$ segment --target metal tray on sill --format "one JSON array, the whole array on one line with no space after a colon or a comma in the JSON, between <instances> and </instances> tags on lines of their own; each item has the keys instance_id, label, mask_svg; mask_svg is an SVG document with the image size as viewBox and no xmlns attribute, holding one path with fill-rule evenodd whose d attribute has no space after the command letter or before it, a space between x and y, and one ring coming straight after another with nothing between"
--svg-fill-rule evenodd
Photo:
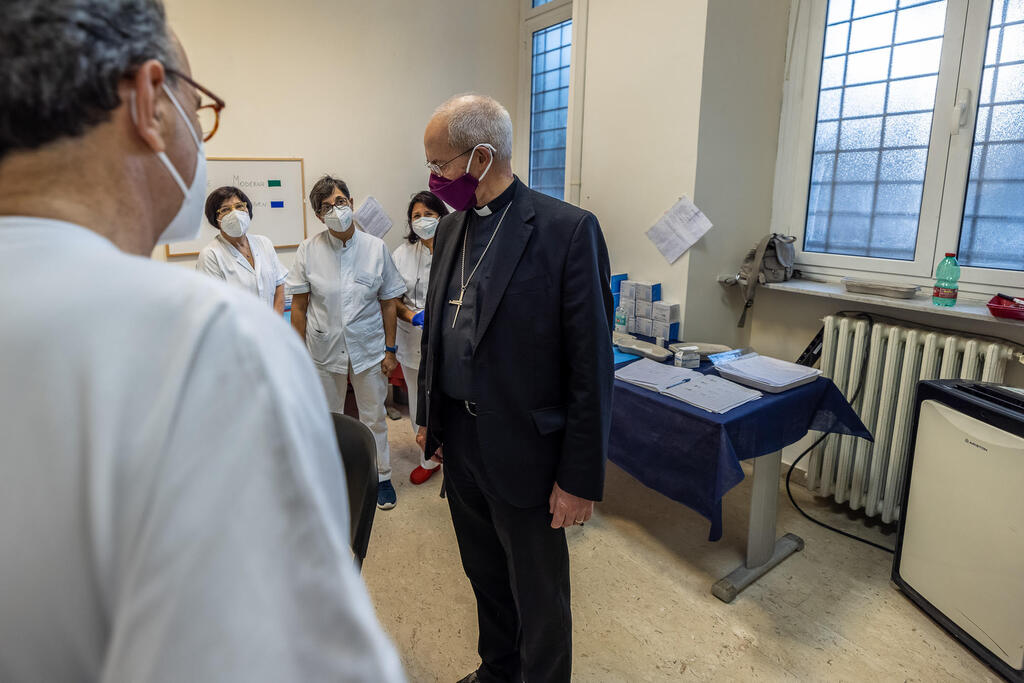
<instances>
[{"instance_id":1,"label":"metal tray on sill","mask_svg":"<svg viewBox=\"0 0 1024 683\"><path fill-rule=\"evenodd\" d=\"M910 299L915 297L920 290L920 286L908 285L903 285L895 283L866 280L848 277L844 277L841 281L848 292L857 293L900 299Z\"/></svg>"}]
</instances>

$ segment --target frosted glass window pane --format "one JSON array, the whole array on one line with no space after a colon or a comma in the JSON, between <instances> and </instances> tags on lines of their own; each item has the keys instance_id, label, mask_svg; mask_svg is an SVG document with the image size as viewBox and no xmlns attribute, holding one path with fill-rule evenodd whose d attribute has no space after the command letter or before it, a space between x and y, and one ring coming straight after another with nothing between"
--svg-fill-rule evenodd
<instances>
[{"instance_id":1,"label":"frosted glass window pane","mask_svg":"<svg viewBox=\"0 0 1024 683\"><path fill-rule=\"evenodd\" d=\"M893 50L892 77L897 78L937 73L942 42L942 38L896 46Z\"/></svg>"},{"instance_id":2,"label":"frosted glass window pane","mask_svg":"<svg viewBox=\"0 0 1024 683\"><path fill-rule=\"evenodd\" d=\"M847 49L847 41L850 24L846 22L831 26L826 29L826 33L824 51L824 56L831 56L845 53Z\"/></svg>"},{"instance_id":3,"label":"frosted glass window pane","mask_svg":"<svg viewBox=\"0 0 1024 683\"><path fill-rule=\"evenodd\" d=\"M890 47L866 52L849 55L846 77L846 84L848 85L885 80L888 75L891 50Z\"/></svg>"},{"instance_id":4,"label":"frosted glass window pane","mask_svg":"<svg viewBox=\"0 0 1024 683\"><path fill-rule=\"evenodd\" d=\"M933 109L937 83L937 76L930 76L921 78L897 81L890 83L888 106L888 112L903 112L929 110Z\"/></svg>"},{"instance_id":5,"label":"frosted glass window pane","mask_svg":"<svg viewBox=\"0 0 1024 683\"><path fill-rule=\"evenodd\" d=\"M878 169L878 152L848 152L838 154L837 180L846 181L869 181L874 182Z\"/></svg>"},{"instance_id":6,"label":"frosted glass window pane","mask_svg":"<svg viewBox=\"0 0 1024 683\"><path fill-rule=\"evenodd\" d=\"M891 44L893 25L896 13L891 12L855 21L851 23L849 51L856 51L882 47Z\"/></svg>"},{"instance_id":7,"label":"frosted glass window pane","mask_svg":"<svg viewBox=\"0 0 1024 683\"><path fill-rule=\"evenodd\" d=\"M843 122L840 143L840 148L845 150L852 149L876 148L880 145L883 118L855 119Z\"/></svg>"},{"instance_id":8,"label":"frosted glass window pane","mask_svg":"<svg viewBox=\"0 0 1024 683\"><path fill-rule=\"evenodd\" d=\"M941 37L944 32L946 2L937 2L930 4L926 4L899 11L896 27L896 42L900 43L928 38Z\"/></svg>"},{"instance_id":9,"label":"frosted glass window pane","mask_svg":"<svg viewBox=\"0 0 1024 683\"><path fill-rule=\"evenodd\" d=\"M910 150L891 150L883 152L881 162L880 179L884 181L903 180L918 180L923 181L925 173L927 157L927 150L921 149L912 149Z\"/></svg>"},{"instance_id":10,"label":"frosted glass window pane","mask_svg":"<svg viewBox=\"0 0 1024 683\"><path fill-rule=\"evenodd\" d=\"M823 55L812 175L814 183L809 198L804 250L913 260L944 28L946 0L862 0L829 0L826 46ZM848 46L840 46L849 26ZM884 216L886 225L875 225Z\"/></svg>"},{"instance_id":11,"label":"frosted glass window pane","mask_svg":"<svg viewBox=\"0 0 1024 683\"><path fill-rule=\"evenodd\" d=\"M1006 64L1022 57L1024 35L1019 24L1007 25L1024 19L1024 1L1005 2L999 0L993 4L979 104L958 253L959 262L969 266L1024 271L1024 140L1024 106L1018 103L1002 105L991 103L1024 99L1024 64Z\"/></svg>"},{"instance_id":12,"label":"frosted glass window pane","mask_svg":"<svg viewBox=\"0 0 1024 683\"><path fill-rule=\"evenodd\" d=\"M843 98L843 117L850 117L876 115L882 115L884 111L886 83L847 88Z\"/></svg>"}]
</instances>

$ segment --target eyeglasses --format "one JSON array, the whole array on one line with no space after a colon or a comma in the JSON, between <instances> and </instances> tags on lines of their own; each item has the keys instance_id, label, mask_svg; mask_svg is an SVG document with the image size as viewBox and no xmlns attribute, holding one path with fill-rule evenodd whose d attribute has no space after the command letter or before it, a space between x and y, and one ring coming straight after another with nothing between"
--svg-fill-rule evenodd
<instances>
[{"instance_id":1,"label":"eyeglasses","mask_svg":"<svg viewBox=\"0 0 1024 683\"><path fill-rule=\"evenodd\" d=\"M441 176L444 168L449 164L459 158L473 151L474 148L470 148L449 160L440 164L433 162L426 162L425 164L432 175Z\"/></svg>"},{"instance_id":2,"label":"eyeglasses","mask_svg":"<svg viewBox=\"0 0 1024 683\"><path fill-rule=\"evenodd\" d=\"M333 208L338 208L344 206L348 206L351 204L351 200L343 196L338 196L333 204L326 201L320 205L317 215L321 217Z\"/></svg>"},{"instance_id":3,"label":"eyeglasses","mask_svg":"<svg viewBox=\"0 0 1024 683\"><path fill-rule=\"evenodd\" d=\"M167 68L166 72L184 81L211 100L212 103L201 104L196 111L199 119L203 142L209 141L215 134L219 127L220 112L226 105L225 101L211 91L177 70Z\"/></svg>"},{"instance_id":4,"label":"eyeglasses","mask_svg":"<svg viewBox=\"0 0 1024 683\"><path fill-rule=\"evenodd\" d=\"M233 211L242 211L248 213L248 206L243 202L239 202L229 206L222 206L215 214L218 219L225 217Z\"/></svg>"}]
</instances>

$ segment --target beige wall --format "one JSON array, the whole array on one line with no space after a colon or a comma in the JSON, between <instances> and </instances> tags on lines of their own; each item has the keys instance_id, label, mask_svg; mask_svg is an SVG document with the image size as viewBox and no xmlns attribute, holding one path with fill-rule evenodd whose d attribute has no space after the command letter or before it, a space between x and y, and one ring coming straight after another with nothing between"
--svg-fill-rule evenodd
<instances>
[{"instance_id":1,"label":"beige wall","mask_svg":"<svg viewBox=\"0 0 1024 683\"><path fill-rule=\"evenodd\" d=\"M518 0L287 0L165 0L170 20L189 55L194 77L226 100L220 130L207 147L208 156L295 156L305 158L306 193L318 176L329 171L347 180L358 204L368 193L378 198L396 225L385 240L394 247L405 232L405 211L410 195L426 187L428 174L423 164L422 131L433 109L450 95L473 90L497 97L516 115L519 7ZM311 235L323 228L307 207L307 228ZM289 266L293 254L282 252L282 260ZM195 259L173 259L191 267Z\"/></svg>"},{"instance_id":2,"label":"beige wall","mask_svg":"<svg viewBox=\"0 0 1024 683\"><path fill-rule=\"evenodd\" d=\"M694 201L716 226L690 250L682 335L686 340L718 342L740 347L748 341L749 329L735 327L743 305L736 288L724 288L715 280L720 273L735 273L747 250L769 231L789 20L789 0L714 0L709 2L700 105L700 121Z\"/></svg>"},{"instance_id":3,"label":"beige wall","mask_svg":"<svg viewBox=\"0 0 1024 683\"><path fill-rule=\"evenodd\" d=\"M682 302L686 289L688 256L670 266L643 234L682 194L693 195L696 172L697 146L707 0L645 0L636 3L617 0L593 0L589 3L583 117L580 205L598 216L610 249L613 272L627 272L635 278L662 282L666 299Z\"/></svg>"}]
</instances>

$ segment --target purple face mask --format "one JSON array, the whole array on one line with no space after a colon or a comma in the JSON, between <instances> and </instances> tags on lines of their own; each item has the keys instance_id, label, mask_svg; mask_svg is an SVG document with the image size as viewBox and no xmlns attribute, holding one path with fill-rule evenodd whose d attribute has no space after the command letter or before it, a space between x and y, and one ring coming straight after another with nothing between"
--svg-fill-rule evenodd
<instances>
[{"instance_id":1,"label":"purple face mask","mask_svg":"<svg viewBox=\"0 0 1024 683\"><path fill-rule=\"evenodd\" d=\"M470 159L467 165L465 173L456 179L451 180L430 173L428 184L431 192L457 211L467 210L475 205L475 192L480 182L486 175L494 160L494 148L489 144L484 143L475 146L470 153ZM469 174L469 168L472 162L472 155L478 147L487 147L491 152L491 159L479 179Z\"/></svg>"}]
</instances>

